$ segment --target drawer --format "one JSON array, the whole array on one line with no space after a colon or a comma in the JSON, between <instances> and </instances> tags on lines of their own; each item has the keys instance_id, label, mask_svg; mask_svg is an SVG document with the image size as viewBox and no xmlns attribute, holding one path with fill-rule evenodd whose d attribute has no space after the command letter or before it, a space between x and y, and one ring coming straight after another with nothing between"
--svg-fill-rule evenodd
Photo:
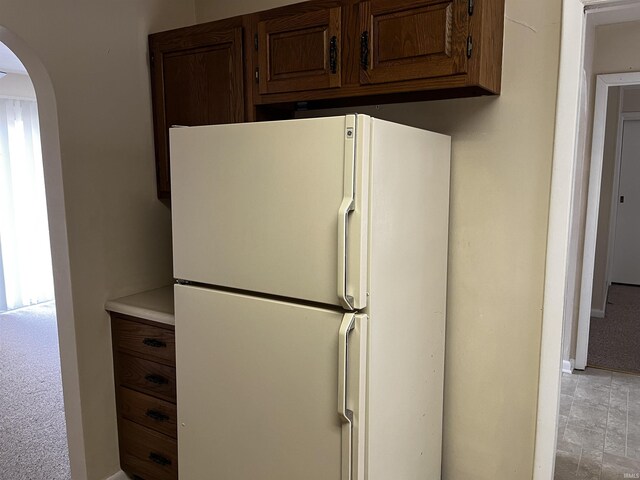
<instances>
[{"instance_id":1,"label":"drawer","mask_svg":"<svg viewBox=\"0 0 640 480\"><path fill-rule=\"evenodd\" d=\"M121 386L128 387L134 390L149 394L170 402L175 402L176 396L176 377L175 368L133 356L121 352L117 354L117 375L118 381Z\"/></svg>"},{"instance_id":2,"label":"drawer","mask_svg":"<svg viewBox=\"0 0 640 480\"><path fill-rule=\"evenodd\" d=\"M113 321L114 345L118 349L142 354L146 356L153 357L175 366L175 336L172 330L124 319L114 316Z\"/></svg>"},{"instance_id":3,"label":"drawer","mask_svg":"<svg viewBox=\"0 0 640 480\"><path fill-rule=\"evenodd\" d=\"M121 418L119 433L121 467L125 472L139 476L147 480L174 480L178 478L177 444L176 440L159 433Z\"/></svg>"},{"instance_id":4,"label":"drawer","mask_svg":"<svg viewBox=\"0 0 640 480\"><path fill-rule=\"evenodd\" d=\"M177 437L176 405L157 398L122 387L119 388L120 410L120 415L124 418L175 438Z\"/></svg>"}]
</instances>

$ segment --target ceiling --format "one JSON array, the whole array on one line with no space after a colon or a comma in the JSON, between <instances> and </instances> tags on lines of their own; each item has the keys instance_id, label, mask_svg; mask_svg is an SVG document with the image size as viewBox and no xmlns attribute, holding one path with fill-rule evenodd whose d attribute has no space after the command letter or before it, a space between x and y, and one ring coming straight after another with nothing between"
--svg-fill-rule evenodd
<instances>
[{"instance_id":1,"label":"ceiling","mask_svg":"<svg viewBox=\"0 0 640 480\"><path fill-rule=\"evenodd\" d=\"M8 73L28 74L26 70L20 61L10 49L0 42L0 71Z\"/></svg>"}]
</instances>

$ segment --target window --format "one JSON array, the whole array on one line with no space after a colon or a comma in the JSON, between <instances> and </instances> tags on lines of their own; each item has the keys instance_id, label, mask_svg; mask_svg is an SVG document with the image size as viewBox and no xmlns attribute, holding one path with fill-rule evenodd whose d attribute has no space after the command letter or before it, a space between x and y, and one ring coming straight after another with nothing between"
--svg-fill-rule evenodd
<instances>
[{"instance_id":1,"label":"window","mask_svg":"<svg viewBox=\"0 0 640 480\"><path fill-rule=\"evenodd\" d=\"M8 310L49 300L54 298L47 214L37 106L35 101L0 97L0 310Z\"/></svg>"}]
</instances>

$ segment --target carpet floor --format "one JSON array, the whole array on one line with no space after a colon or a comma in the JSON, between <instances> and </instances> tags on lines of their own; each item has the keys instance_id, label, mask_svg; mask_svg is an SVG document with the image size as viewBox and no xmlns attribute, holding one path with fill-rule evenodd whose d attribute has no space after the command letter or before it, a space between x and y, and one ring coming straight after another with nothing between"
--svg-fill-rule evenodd
<instances>
[{"instance_id":1,"label":"carpet floor","mask_svg":"<svg viewBox=\"0 0 640 480\"><path fill-rule=\"evenodd\" d=\"M612 284L609 288L605 317L601 318L592 317L590 323L588 354L588 365L613 370L631 373L640 374L640 287L624 285Z\"/></svg>"},{"instance_id":2,"label":"carpet floor","mask_svg":"<svg viewBox=\"0 0 640 480\"><path fill-rule=\"evenodd\" d=\"M23 480L67 480L71 478L69 465L60 368L55 307L53 301L0 314L0 479Z\"/></svg>"}]
</instances>

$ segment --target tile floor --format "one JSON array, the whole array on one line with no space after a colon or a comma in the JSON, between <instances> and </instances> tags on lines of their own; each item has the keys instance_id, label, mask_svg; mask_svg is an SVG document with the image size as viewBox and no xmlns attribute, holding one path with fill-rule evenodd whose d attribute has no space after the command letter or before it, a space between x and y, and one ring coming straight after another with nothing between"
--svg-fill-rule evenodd
<instances>
[{"instance_id":1,"label":"tile floor","mask_svg":"<svg viewBox=\"0 0 640 480\"><path fill-rule=\"evenodd\" d=\"M605 480L640 479L640 376L631 375L590 368L583 372L577 371L572 375L563 374L561 392L556 459L555 480Z\"/></svg>"}]
</instances>

